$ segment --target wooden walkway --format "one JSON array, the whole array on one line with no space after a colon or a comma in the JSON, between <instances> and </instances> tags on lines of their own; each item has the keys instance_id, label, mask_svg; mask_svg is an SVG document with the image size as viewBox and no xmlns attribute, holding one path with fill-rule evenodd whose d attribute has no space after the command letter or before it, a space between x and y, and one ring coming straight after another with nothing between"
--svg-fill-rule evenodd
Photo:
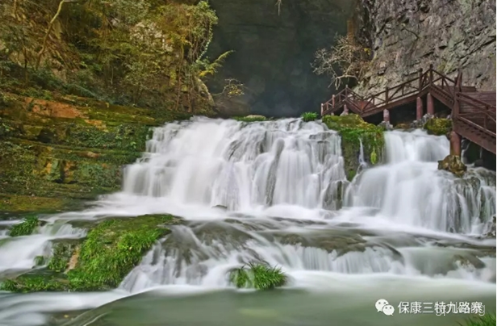
<instances>
[{"instance_id":1,"label":"wooden walkway","mask_svg":"<svg viewBox=\"0 0 497 326\"><path fill-rule=\"evenodd\" d=\"M339 114L345 111L355 113L365 118L381 113L385 114L383 119L389 121L389 111L412 103L416 104L416 118L420 119L423 115L422 97L427 97L427 113L434 114L434 98L441 102L445 107L452 111L451 116L453 123L453 131L462 137L480 146L491 153L496 154L496 92L478 92L476 87L462 86L462 73L459 73L455 80L437 71L431 66L427 72L420 70L416 77L391 88L387 88L383 91L366 97L361 96L347 87L321 106L321 115Z\"/></svg>"}]
</instances>

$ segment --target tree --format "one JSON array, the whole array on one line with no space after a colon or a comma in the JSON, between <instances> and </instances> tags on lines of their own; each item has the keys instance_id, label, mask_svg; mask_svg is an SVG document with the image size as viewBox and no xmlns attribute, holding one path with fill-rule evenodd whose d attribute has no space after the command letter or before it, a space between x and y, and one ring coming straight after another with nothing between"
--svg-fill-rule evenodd
<instances>
[{"instance_id":1,"label":"tree","mask_svg":"<svg viewBox=\"0 0 497 326\"><path fill-rule=\"evenodd\" d=\"M315 52L315 59L312 65L314 69L313 71L319 75L327 75L331 77L332 82L336 88L347 83L348 81L353 80L359 81L363 74L368 64L372 49L366 48L355 42L352 37L341 36L337 38L336 44L329 49L321 49Z\"/></svg>"}]
</instances>

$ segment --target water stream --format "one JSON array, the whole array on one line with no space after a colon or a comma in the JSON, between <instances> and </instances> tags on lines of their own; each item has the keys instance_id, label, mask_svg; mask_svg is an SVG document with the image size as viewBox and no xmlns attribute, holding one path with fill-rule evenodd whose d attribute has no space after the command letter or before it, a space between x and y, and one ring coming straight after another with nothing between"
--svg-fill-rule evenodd
<instances>
[{"instance_id":1,"label":"water stream","mask_svg":"<svg viewBox=\"0 0 497 326\"><path fill-rule=\"evenodd\" d=\"M345 322L355 325L393 325L399 322L409 325L443 325L441 317L451 326L458 317L400 316L388 317L375 311L374 303L383 296L392 302L421 300L474 301L487 303L489 310L495 311L495 240L481 237L495 213L495 173L481 169L471 169L462 180L437 169L437 161L448 155L449 145L445 137L428 136L423 131L407 132L392 131L386 133L386 163L363 170L351 183L346 180L339 135L319 122L304 123L299 118L247 124L235 121L195 118L189 121L168 124L155 130L142 159L126 168L122 191L102 198L91 208L82 212L72 212L45 217L48 223L35 235L11 239L6 232L0 233L0 274L32 268L34 257L50 250L50 240L85 236L85 231L65 223L72 220L96 219L108 216L133 216L155 213L170 213L184 218L185 222L172 228L172 232L152 249L116 290L103 293L41 293L26 295L0 294L0 325L55 325L48 313L80 310L101 307L87 312L67 325L117 325L121 326L154 325L330 325L330 319L340 325ZM234 291L226 277L226 270L255 259L261 259L279 267L290 276L291 282L287 288L273 293L249 293Z\"/></svg>"}]
</instances>

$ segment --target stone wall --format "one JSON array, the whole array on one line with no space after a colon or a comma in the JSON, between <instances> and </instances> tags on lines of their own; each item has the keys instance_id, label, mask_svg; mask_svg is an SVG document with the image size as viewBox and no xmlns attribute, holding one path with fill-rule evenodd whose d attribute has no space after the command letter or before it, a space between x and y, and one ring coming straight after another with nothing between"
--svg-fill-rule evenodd
<instances>
[{"instance_id":1,"label":"stone wall","mask_svg":"<svg viewBox=\"0 0 497 326\"><path fill-rule=\"evenodd\" d=\"M374 93L384 89L386 85L392 86L404 80L421 68L426 70L432 63L435 69L454 77L460 67L463 72L463 81L465 85L474 86L482 90L494 90L496 86L496 59L495 55L496 27L496 9L494 1L486 0L362 0L370 16L374 57L364 79L356 90L361 93Z\"/></svg>"}]
</instances>

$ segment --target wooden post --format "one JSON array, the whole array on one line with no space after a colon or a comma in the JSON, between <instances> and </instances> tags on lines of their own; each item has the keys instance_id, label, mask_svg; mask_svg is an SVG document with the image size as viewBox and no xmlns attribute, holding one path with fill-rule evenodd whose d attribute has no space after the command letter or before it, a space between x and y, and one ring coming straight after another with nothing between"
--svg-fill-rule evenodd
<instances>
[{"instance_id":1,"label":"wooden post","mask_svg":"<svg viewBox=\"0 0 497 326\"><path fill-rule=\"evenodd\" d=\"M453 155L461 157L461 138L455 131L451 131L450 136L450 154Z\"/></svg>"},{"instance_id":2,"label":"wooden post","mask_svg":"<svg viewBox=\"0 0 497 326\"><path fill-rule=\"evenodd\" d=\"M344 109L342 115L348 115L349 112L347 107L348 106L344 105Z\"/></svg>"},{"instance_id":3,"label":"wooden post","mask_svg":"<svg viewBox=\"0 0 497 326\"><path fill-rule=\"evenodd\" d=\"M419 87L419 92L421 92L423 87L423 79L422 81L423 70L421 67L419 70L419 84L418 89Z\"/></svg>"},{"instance_id":4,"label":"wooden post","mask_svg":"<svg viewBox=\"0 0 497 326\"><path fill-rule=\"evenodd\" d=\"M417 97L416 108L416 120L421 120L423 116L423 102L421 97Z\"/></svg>"},{"instance_id":5,"label":"wooden post","mask_svg":"<svg viewBox=\"0 0 497 326\"><path fill-rule=\"evenodd\" d=\"M385 104L389 103L388 102L389 93L388 95L389 91L389 90L388 86L386 86L385 91Z\"/></svg>"},{"instance_id":6,"label":"wooden post","mask_svg":"<svg viewBox=\"0 0 497 326\"><path fill-rule=\"evenodd\" d=\"M454 106L452 110L452 114L451 115L453 123L454 123L457 118L459 114L460 107L459 106L459 97L457 93L454 100Z\"/></svg>"},{"instance_id":7,"label":"wooden post","mask_svg":"<svg viewBox=\"0 0 497 326\"><path fill-rule=\"evenodd\" d=\"M427 113L431 115L434 115L434 103L432 95L429 93L428 92L427 99Z\"/></svg>"},{"instance_id":8,"label":"wooden post","mask_svg":"<svg viewBox=\"0 0 497 326\"><path fill-rule=\"evenodd\" d=\"M383 109L383 121L388 123L390 122L390 118L389 111L385 109L384 111Z\"/></svg>"},{"instance_id":9,"label":"wooden post","mask_svg":"<svg viewBox=\"0 0 497 326\"><path fill-rule=\"evenodd\" d=\"M433 64L430 64L429 72L430 84L434 83L433 82Z\"/></svg>"},{"instance_id":10,"label":"wooden post","mask_svg":"<svg viewBox=\"0 0 497 326\"><path fill-rule=\"evenodd\" d=\"M332 106L334 109L335 105L335 96L333 93L332 98Z\"/></svg>"},{"instance_id":11,"label":"wooden post","mask_svg":"<svg viewBox=\"0 0 497 326\"><path fill-rule=\"evenodd\" d=\"M321 114L319 115L323 116L324 110L324 105L325 104L321 103Z\"/></svg>"}]
</instances>

